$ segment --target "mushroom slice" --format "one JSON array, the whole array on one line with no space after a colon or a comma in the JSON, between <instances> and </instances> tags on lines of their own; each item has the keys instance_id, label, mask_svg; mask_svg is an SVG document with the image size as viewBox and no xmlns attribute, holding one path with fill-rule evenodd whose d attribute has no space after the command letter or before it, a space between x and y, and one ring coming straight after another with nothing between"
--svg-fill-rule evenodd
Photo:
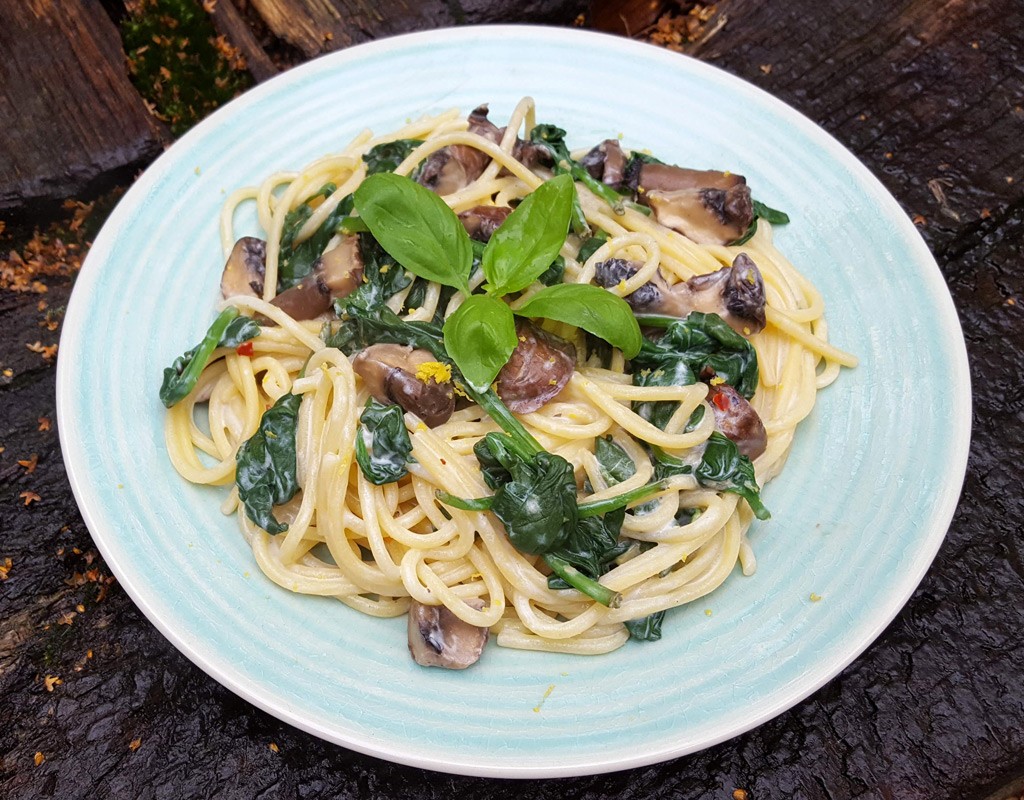
<instances>
[{"instance_id":1,"label":"mushroom slice","mask_svg":"<svg viewBox=\"0 0 1024 800\"><path fill-rule=\"evenodd\" d=\"M409 650L414 660L422 666L455 669L464 669L475 663L480 657L489 637L489 628L472 625L460 619L445 606L425 605L415 600L410 603L408 621ZM480 598L466 600L466 605L481 611L485 605Z\"/></svg>"},{"instance_id":2,"label":"mushroom slice","mask_svg":"<svg viewBox=\"0 0 1024 800\"><path fill-rule=\"evenodd\" d=\"M295 320L305 320L314 319L330 309L332 298L346 296L356 289L362 280L363 264L357 236L344 236L338 245L322 254L314 264L311 273L299 283L273 298L270 303L281 308Z\"/></svg>"},{"instance_id":3,"label":"mushroom slice","mask_svg":"<svg viewBox=\"0 0 1024 800\"><path fill-rule=\"evenodd\" d=\"M479 205L458 214L459 218L470 237L481 242L487 242L495 231L502 224L512 211L511 207L503 206L495 206Z\"/></svg>"},{"instance_id":4,"label":"mushroom slice","mask_svg":"<svg viewBox=\"0 0 1024 800\"><path fill-rule=\"evenodd\" d=\"M639 171L637 189L640 201L651 207L659 223L682 233L700 244L727 244L745 235L753 220L753 209L750 191L743 176L725 172L692 170L663 164L644 164Z\"/></svg>"},{"instance_id":5,"label":"mushroom slice","mask_svg":"<svg viewBox=\"0 0 1024 800\"><path fill-rule=\"evenodd\" d=\"M712 378L707 398L711 405L718 430L729 439L736 443L741 454L753 459L759 456L765 451L767 444L767 433L762 421L757 413L746 399L733 387L724 383L715 384Z\"/></svg>"},{"instance_id":6,"label":"mushroom slice","mask_svg":"<svg viewBox=\"0 0 1024 800\"><path fill-rule=\"evenodd\" d=\"M466 187L480 176L490 161L490 156L473 147L465 145L451 145L435 152L427 158L416 178L417 182L439 195L446 196ZM475 109L468 117L469 132L477 134L497 144L501 139L501 131L487 119L488 107L484 104Z\"/></svg>"},{"instance_id":7,"label":"mushroom slice","mask_svg":"<svg viewBox=\"0 0 1024 800\"><path fill-rule=\"evenodd\" d=\"M535 326L527 320L517 319L516 332L519 340L508 362L502 368L497 377L497 393L512 412L519 413L529 413L537 410L562 391L572 375L575 367L576 357L575 349L572 344Z\"/></svg>"},{"instance_id":8,"label":"mushroom slice","mask_svg":"<svg viewBox=\"0 0 1024 800\"><path fill-rule=\"evenodd\" d=\"M594 178L606 184L617 187L623 185L626 178L626 170L627 160L617 140L613 139L607 139L590 150L579 162Z\"/></svg>"},{"instance_id":9,"label":"mushroom slice","mask_svg":"<svg viewBox=\"0 0 1024 800\"><path fill-rule=\"evenodd\" d=\"M353 370L362 377L373 397L383 403L396 403L405 411L415 414L429 427L435 427L446 422L454 411L454 392L451 384L438 382L435 378L421 379L416 375L422 365L436 360L429 351L395 344L376 344L368 347L358 353L352 361Z\"/></svg>"},{"instance_id":10,"label":"mushroom slice","mask_svg":"<svg viewBox=\"0 0 1024 800\"><path fill-rule=\"evenodd\" d=\"M221 285L222 298L226 299L233 296L244 295L260 297L263 293L266 255L266 242L260 238L246 236L237 240L227 260L222 274Z\"/></svg>"},{"instance_id":11,"label":"mushroom slice","mask_svg":"<svg viewBox=\"0 0 1024 800\"><path fill-rule=\"evenodd\" d=\"M735 330L745 336L760 332L766 326L764 282L758 267L746 254L740 253L731 266L669 286L659 269L649 282L624 298L637 313L661 314L683 318L693 311L717 314ZM637 263L620 259L613 259L596 265L596 281L604 287L614 286L635 274L641 266Z\"/></svg>"}]
</instances>

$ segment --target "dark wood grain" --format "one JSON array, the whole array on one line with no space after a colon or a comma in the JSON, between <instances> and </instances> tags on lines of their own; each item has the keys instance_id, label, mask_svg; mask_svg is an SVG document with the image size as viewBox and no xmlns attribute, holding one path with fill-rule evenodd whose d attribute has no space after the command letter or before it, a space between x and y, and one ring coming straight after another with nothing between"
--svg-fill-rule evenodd
<instances>
[{"instance_id":1,"label":"dark wood grain","mask_svg":"<svg viewBox=\"0 0 1024 800\"><path fill-rule=\"evenodd\" d=\"M250 0L253 6L276 36L301 50L308 57L369 40L407 32L459 25L528 21L540 23L570 24L587 5L579 0L526 0L514 3L496 2L492 0L392 0L383 4L369 0Z\"/></svg>"},{"instance_id":2,"label":"dark wood grain","mask_svg":"<svg viewBox=\"0 0 1024 800\"><path fill-rule=\"evenodd\" d=\"M0 142L0 212L17 207L21 210L79 194L129 176L132 169L153 159L167 141L160 125L152 117L128 79L118 32L97 0L4 0L0 5L0 118L4 124Z\"/></svg>"}]
</instances>

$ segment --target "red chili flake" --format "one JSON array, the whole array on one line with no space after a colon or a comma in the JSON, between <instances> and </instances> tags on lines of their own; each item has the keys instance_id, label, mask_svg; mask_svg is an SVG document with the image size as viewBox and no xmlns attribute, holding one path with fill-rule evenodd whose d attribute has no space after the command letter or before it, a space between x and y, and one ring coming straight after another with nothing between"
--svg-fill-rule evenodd
<instances>
[{"instance_id":1,"label":"red chili flake","mask_svg":"<svg viewBox=\"0 0 1024 800\"><path fill-rule=\"evenodd\" d=\"M728 411L730 406L730 402L727 396L722 392L718 392L713 396L712 400L716 407L717 407L722 411Z\"/></svg>"},{"instance_id":2,"label":"red chili flake","mask_svg":"<svg viewBox=\"0 0 1024 800\"><path fill-rule=\"evenodd\" d=\"M236 349L236 353L241 356L247 356L252 357L254 350L252 341L247 341L240 345Z\"/></svg>"}]
</instances>

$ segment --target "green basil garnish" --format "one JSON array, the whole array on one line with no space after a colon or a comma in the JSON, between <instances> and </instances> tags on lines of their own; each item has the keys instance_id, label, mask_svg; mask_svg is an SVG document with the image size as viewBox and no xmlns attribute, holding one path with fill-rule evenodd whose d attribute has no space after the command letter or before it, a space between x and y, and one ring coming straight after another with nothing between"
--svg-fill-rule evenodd
<instances>
[{"instance_id":1,"label":"green basil garnish","mask_svg":"<svg viewBox=\"0 0 1024 800\"><path fill-rule=\"evenodd\" d=\"M513 314L504 302L489 295L471 295L463 303L445 322L443 327L444 347L470 385L478 392L486 391L513 352L518 342Z\"/></svg>"},{"instance_id":2,"label":"green basil garnish","mask_svg":"<svg viewBox=\"0 0 1024 800\"><path fill-rule=\"evenodd\" d=\"M355 208L383 249L413 274L469 293L468 280L473 260L471 241L459 219L440 197L408 178L389 173L368 176L355 192Z\"/></svg>"}]
</instances>

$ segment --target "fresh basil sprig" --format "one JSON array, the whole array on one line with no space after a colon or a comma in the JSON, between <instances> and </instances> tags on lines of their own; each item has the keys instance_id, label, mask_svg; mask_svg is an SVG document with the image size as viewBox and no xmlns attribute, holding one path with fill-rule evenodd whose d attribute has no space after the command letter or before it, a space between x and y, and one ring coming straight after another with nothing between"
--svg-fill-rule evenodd
<instances>
[{"instance_id":1,"label":"fresh basil sprig","mask_svg":"<svg viewBox=\"0 0 1024 800\"><path fill-rule=\"evenodd\" d=\"M472 387L480 393L486 390L510 357L518 341L516 334L514 317L508 306L498 298L488 295L470 295L445 322L443 329L445 349Z\"/></svg>"},{"instance_id":2,"label":"fresh basil sprig","mask_svg":"<svg viewBox=\"0 0 1024 800\"><path fill-rule=\"evenodd\" d=\"M529 317L552 319L578 327L608 342L622 351L626 358L632 358L640 351L643 339L633 311L623 299L602 288L587 284L557 284L540 290L515 311L518 315Z\"/></svg>"},{"instance_id":3,"label":"fresh basil sprig","mask_svg":"<svg viewBox=\"0 0 1024 800\"><path fill-rule=\"evenodd\" d=\"M468 280L473 262L471 241L464 227L455 214L440 197L408 178L390 172L368 176L354 193L356 210L383 249L415 275L453 287L469 294Z\"/></svg>"},{"instance_id":4,"label":"fresh basil sprig","mask_svg":"<svg viewBox=\"0 0 1024 800\"><path fill-rule=\"evenodd\" d=\"M523 290L548 269L557 256L566 239L572 208L574 185L570 175L561 175L546 182L526 197L491 236L484 250L481 266L487 279L485 290L497 297Z\"/></svg>"}]
</instances>

